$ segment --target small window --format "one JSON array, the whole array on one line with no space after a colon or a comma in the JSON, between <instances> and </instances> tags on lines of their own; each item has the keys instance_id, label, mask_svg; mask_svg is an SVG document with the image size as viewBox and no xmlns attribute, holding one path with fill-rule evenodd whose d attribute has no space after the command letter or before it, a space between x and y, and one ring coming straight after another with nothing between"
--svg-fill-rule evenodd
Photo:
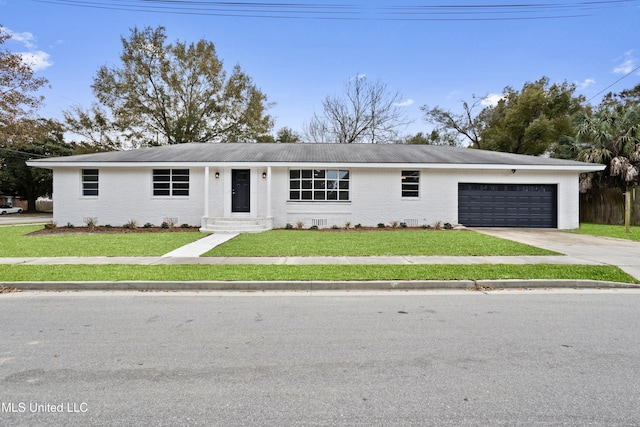
<instances>
[{"instance_id":1,"label":"small window","mask_svg":"<svg viewBox=\"0 0 640 427\"><path fill-rule=\"evenodd\" d=\"M82 169L82 196L98 196L99 174L98 169Z\"/></svg>"},{"instance_id":2,"label":"small window","mask_svg":"<svg viewBox=\"0 0 640 427\"><path fill-rule=\"evenodd\" d=\"M401 171L402 176L401 180L402 184L402 197L412 197L414 198L419 197L419 187L420 171Z\"/></svg>"},{"instance_id":3,"label":"small window","mask_svg":"<svg viewBox=\"0 0 640 427\"><path fill-rule=\"evenodd\" d=\"M153 196L189 196L189 169L153 169Z\"/></svg>"}]
</instances>

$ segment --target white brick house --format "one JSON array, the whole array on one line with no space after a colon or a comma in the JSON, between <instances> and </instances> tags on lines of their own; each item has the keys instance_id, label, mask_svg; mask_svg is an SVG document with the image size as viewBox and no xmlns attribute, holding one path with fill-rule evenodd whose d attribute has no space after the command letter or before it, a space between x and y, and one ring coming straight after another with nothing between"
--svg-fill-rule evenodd
<instances>
[{"instance_id":1,"label":"white brick house","mask_svg":"<svg viewBox=\"0 0 640 427\"><path fill-rule=\"evenodd\" d=\"M324 227L351 225L374 226L380 223L403 222L412 227L438 222L473 226L536 227L571 229L579 226L579 174L603 169L604 165L461 148L421 145L323 144L206 144L192 143L135 150L33 160L28 162L29 166L53 169L54 176L54 221L59 224L83 225L86 218L96 218L99 224L122 225L132 220L158 225L170 218L181 224L200 225L203 231L221 231L228 229L251 231L283 227L287 224Z\"/></svg>"}]
</instances>

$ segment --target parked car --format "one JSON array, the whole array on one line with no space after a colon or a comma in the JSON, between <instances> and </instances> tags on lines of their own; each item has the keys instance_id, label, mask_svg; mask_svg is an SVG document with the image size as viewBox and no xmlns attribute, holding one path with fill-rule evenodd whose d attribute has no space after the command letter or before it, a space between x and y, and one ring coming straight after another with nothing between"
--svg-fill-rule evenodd
<instances>
[{"instance_id":1,"label":"parked car","mask_svg":"<svg viewBox=\"0 0 640 427\"><path fill-rule=\"evenodd\" d=\"M19 207L14 207L10 205L4 204L5 205L0 205L0 215L10 214L17 213L19 214L23 212L23 209Z\"/></svg>"}]
</instances>

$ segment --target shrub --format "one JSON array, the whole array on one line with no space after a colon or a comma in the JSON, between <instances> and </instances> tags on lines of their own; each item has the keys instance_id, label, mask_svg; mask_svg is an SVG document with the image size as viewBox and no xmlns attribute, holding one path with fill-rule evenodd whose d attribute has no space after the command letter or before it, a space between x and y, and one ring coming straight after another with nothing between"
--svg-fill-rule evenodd
<instances>
[{"instance_id":1,"label":"shrub","mask_svg":"<svg viewBox=\"0 0 640 427\"><path fill-rule=\"evenodd\" d=\"M453 229L452 223L451 225L448 221L447 223L444 224L444 229L449 230Z\"/></svg>"},{"instance_id":2,"label":"shrub","mask_svg":"<svg viewBox=\"0 0 640 427\"><path fill-rule=\"evenodd\" d=\"M289 223L288 222L285 226L285 230L286 229L288 230L293 229L293 225Z\"/></svg>"},{"instance_id":3,"label":"shrub","mask_svg":"<svg viewBox=\"0 0 640 427\"><path fill-rule=\"evenodd\" d=\"M340 227L336 225L332 225L331 229L335 229L334 230L340 229Z\"/></svg>"},{"instance_id":4,"label":"shrub","mask_svg":"<svg viewBox=\"0 0 640 427\"><path fill-rule=\"evenodd\" d=\"M180 225L180 228L187 229L185 228L189 228L192 226L188 225L190 224L184 223Z\"/></svg>"},{"instance_id":5,"label":"shrub","mask_svg":"<svg viewBox=\"0 0 640 427\"><path fill-rule=\"evenodd\" d=\"M110 224L105 224L104 228L110 229L111 227L112 229L112 225Z\"/></svg>"},{"instance_id":6,"label":"shrub","mask_svg":"<svg viewBox=\"0 0 640 427\"><path fill-rule=\"evenodd\" d=\"M44 225L45 230L46 229L53 229L57 228L57 226L56 222L52 221L49 222Z\"/></svg>"},{"instance_id":7,"label":"shrub","mask_svg":"<svg viewBox=\"0 0 640 427\"><path fill-rule=\"evenodd\" d=\"M377 226L379 228L384 228L387 226L383 223L378 223Z\"/></svg>"},{"instance_id":8,"label":"shrub","mask_svg":"<svg viewBox=\"0 0 640 427\"><path fill-rule=\"evenodd\" d=\"M123 225L123 228L133 230L137 228L137 224L136 220L131 220L129 221Z\"/></svg>"},{"instance_id":9,"label":"shrub","mask_svg":"<svg viewBox=\"0 0 640 427\"><path fill-rule=\"evenodd\" d=\"M363 226L359 223L354 226L357 230L358 229L363 228L361 227Z\"/></svg>"},{"instance_id":10,"label":"shrub","mask_svg":"<svg viewBox=\"0 0 640 427\"><path fill-rule=\"evenodd\" d=\"M177 225L178 221L178 219L177 218L169 217L164 219L167 224L167 228L172 229Z\"/></svg>"},{"instance_id":11,"label":"shrub","mask_svg":"<svg viewBox=\"0 0 640 427\"><path fill-rule=\"evenodd\" d=\"M317 225L313 225L308 229L313 230L318 230L318 226Z\"/></svg>"},{"instance_id":12,"label":"shrub","mask_svg":"<svg viewBox=\"0 0 640 427\"><path fill-rule=\"evenodd\" d=\"M297 221L296 224L296 228L299 229L303 229L304 225L304 222L302 221Z\"/></svg>"},{"instance_id":13,"label":"shrub","mask_svg":"<svg viewBox=\"0 0 640 427\"><path fill-rule=\"evenodd\" d=\"M163 222L162 223L160 227L163 229L167 229L169 228L169 224L165 221Z\"/></svg>"},{"instance_id":14,"label":"shrub","mask_svg":"<svg viewBox=\"0 0 640 427\"><path fill-rule=\"evenodd\" d=\"M407 223L405 222L400 222L400 227L403 228L407 228Z\"/></svg>"},{"instance_id":15,"label":"shrub","mask_svg":"<svg viewBox=\"0 0 640 427\"><path fill-rule=\"evenodd\" d=\"M93 217L86 217L88 218L84 218L84 221L89 230L94 230L97 224L97 218Z\"/></svg>"},{"instance_id":16,"label":"shrub","mask_svg":"<svg viewBox=\"0 0 640 427\"><path fill-rule=\"evenodd\" d=\"M74 225L72 223L68 222L66 226L66 228L74 228Z\"/></svg>"},{"instance_id":17,"label":"shrub","mask_svg":"<svg viewBox=\"0 0 640 427\"><path fill-rule=\"evenodd\" d=\"M151 223L148 222L144 224L143 227L144 228L151 228L155 226Z\"/></svg>"},{"instance_id":18,"label":"shrub","mask_svg":"<svg viewBox=\"0 0 640 427\"><path fill-rule=\"evenodd\" d=\"M344 226L344 229L350 229L351 225L351 223L350 222L346 222Z\"/></svg>"}]
</instances>

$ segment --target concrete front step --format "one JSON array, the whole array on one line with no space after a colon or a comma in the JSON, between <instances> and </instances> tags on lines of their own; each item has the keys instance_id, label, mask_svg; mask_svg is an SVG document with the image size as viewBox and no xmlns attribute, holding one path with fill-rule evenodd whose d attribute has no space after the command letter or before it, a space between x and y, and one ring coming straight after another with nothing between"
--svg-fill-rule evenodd
<instances>
[{"instance_id":1,"label":"concrete front step","mask_svg":"<svg viewBox=\"0 0 640 427\"><path fill-rule=\"evenodd\" d=\"M258 233L272 229L272 220L269 218L203 218L202 223L201 231L223 234L254 233Z\"/></svg>"}]
</instances>

